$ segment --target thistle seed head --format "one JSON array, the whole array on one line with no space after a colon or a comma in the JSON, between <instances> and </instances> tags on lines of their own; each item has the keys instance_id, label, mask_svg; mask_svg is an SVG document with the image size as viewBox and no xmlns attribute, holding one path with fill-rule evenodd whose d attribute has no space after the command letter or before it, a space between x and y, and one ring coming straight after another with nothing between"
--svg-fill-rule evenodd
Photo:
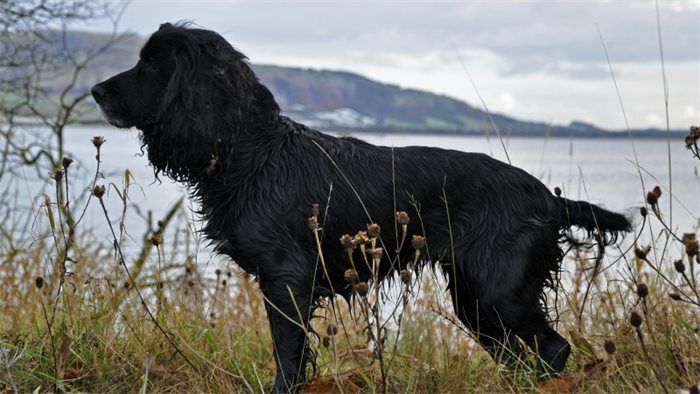
<instances>
[{"instance_id":1,"label":"thistle seed head","mask_svg":"<svg viewBox=\"0 0 700 394\"><path fill-rule=\"evenodd\" d=\"M425 239L425 237L418 235L414 235L411 242L412 247L417 250L420 250L424 248L426 244Z\"/></svg>"},{"instance_id":2,"label":"thistle seed head","mask_svg":"<svg viewBox=\"0 0 700 394\"><path fill-rule=\"evenodd\" d=\"M699 246L697 238L695 233L685 233L682 238L682 242L686 248L686 252L689 257L697 256L699 250Z\"/></svg>"},{"instance_id":3,"label":"thistle seed head","mask_svg":"<svg viewBox=\"0 0 700 394\"><path fill-rule=\"evenodd\" d=\"M638 328L642 325L643 321L643 319L641 315L636 311L632 311L630 315L629 320L630 323L633 327Z\"/></svg>"},{"instance_id":4,"label":"thistle seed head","mask_svg":"<svg viewBox=\"0 0 700 394\"><path fill-rule=\"evenodd\" d=\"M329 324L326 329L326 331L327 335L331 337L336 335L338 331L337 327L333 324Z\"/></svg>"},{"instance_id":5,"label":"thistle seed head","mask_svg":"<svg viewBox=\"0 0 700 394\"><path fill-rule=\"evenodd\" d=\"M370 239L373 238L378 238L380 235L381 230L379 225L375 223L373 223L367 225L367 235Z\"/></svg>"},{"instance_id":6,"label":"thistle seed head","mask_svg":"<svg viewBox=\"0 0 700 394\"><path fill-rule=\"evenodd\" d=\"M353 287L353 291L360 296L363 297L367 296L369 290L368 286L366 282L358 282L360 283L356 283Z\"/></svg>"},{"instance_id":7,"label":"thistle seed head","mask_svg":"<svg viewBox=\"0 0 700 394\"><path fill-rule=\"evenodd\" d=\"M649 290L646 284L644 283L639 283L638 282L636 291L638 296L643 299L647 297L649 293Z\"/></svg>"},{"instance_id":8,"label":"thistle seed head","mask_svg":"<svg viewBox=\"0 0 700 394\"><path fill-rule=\"evenodd\" d=\"M318 221L316 216L312 216L307 219L307 222L310 230L317 230L318 228Z\"/></svg>"},{"instance_id":9,"label":"thistle seed head","mask_svg":"<svg viewBox=\"0 0 700 394\"><path fill-rule=\"evenodd\" d=\"M650 190L647 194L647 203L652 206L655 206L658 202L658 200L662 194L661 188L659 186L655 186L651 192Z\"/></svg>"},{"instance_id":10,"label":"thistle seed head","mask_svg":"<svg viewBox=\"0 0 700 394\"><path fill-rule=\"evenodd\" d=\"M372 258L372 259L377 260L381 260L381 259L383 255L383 249L380 247L376 247L378 248L372 248L368 250L368 252Z\"/></svg>"},{"instance_id":11,"label":"thistle seed head","mask_svg":"<svg viewBox=\"0 0 700 394\"><path fill-rule=\"evenodd\" d=\"M604 343L604 348L605 352L609 355L613 355L615 353L616 349L616 347L615 343L609 340L606 340Z\"/></svg>"},{"instance_id":12,"label":"thistle seed head","mask_svg":"<svg viewBox=\"0 0 700 394\"><path fill-rule=\"evenodd\" d=\"M354 241L356 245L361 245L366 244L369 242L369 238L367 237L367 233L364 231L358 231L354 238Z\"/></svg>"},{"instance_id":13,"label":"thistle seed head","mask_svg":"<svg viewBox=\"0 0 700 394\"><path fill-rule=\"evenodd\" d=\"M64 170L62 169L57 169L53 171L52 177L57 183L61 182L62 179L64 175Z\"/></svg>"},{"instance_id":14,"label":"thistle seed head","mask_svg":"<svg viewBox=\"0 0 700 394\"><path fill-rule=\"evenodd\" d=\"M353 269L347 269L344 273L344 279L348 282L353 284L358 282L359 281L359 277L357 271Z\"/></svg>"},{"instance_id":15,"label":"thistle seed head","mask_svg":"<svg viewBox=\"0 0 700 394\"><path fill-rule=\"evenodd\" d=\"M340 239L341 245L344 247L346 251L351 251L355 249L357 245L353 242L353 238L349 235L348 234L344 234Z\"/></svg>"},{"instance_id":16,"label":"thistle seed head","mask_svg":"<svg viewBox=\"0 0 700 394\"><path fill-rule=\"evenodd\" d=\"M679 273L684 273L686 268L685 265L682 260L680 260L680 259L673 262L675 270Z\"/></svg>"},{"instance_id":17,"label":"thistle seed head","mask_svg":"<svg viewBox=\"0 0 700 394\"><path fill-rule=\"evenodd\" d=\"M411 283L412 275L411 271L405 269L400 271L400 276L402 283L406 284L407 285Z\"/></svg>"},{"instance_id":18,"label":"thistle seed head","mask_svg":"<svg viewBox=\"0 0 700 394\"><path fill-rule=\"evenodd\" d=\"M101 136L94 136L91 141L94 146L98 149L100 149L100 148L106 140Z\"/></svg>"},{"instance_id":19,"label":"thistle seed head","mask_svg":"<svg viewBox=\"0 0 700 394\"><path fill-rule=\"evenodd\" d=\"M634 250L635 255L638 259L643 260L644 260L651 249L649 245L643 248L640 248L635 245Z\"/></svg>"},{"instance_id":20,"label":"thistle seed head","mask_svg":"<svg viewBox=\"0 0 700 394\"><path fill-rule=\"evenodd\" d=\"M101 198L104 196L105 192L105 186L101 185L97 185L92 188L92 193L95 197L100 198Z\"/></svg>"},{"instance_id":21,"label":"thistle seed head","mask_svg":"<svg viewBox=\"0 0 700 394\"><path fill-rule=\"evenodd\" d=\"M403 225L401 226L407 225L410 223L410 219L406 211L399 211L397 212L396 213L396 219L398 223L398 224Z\"/></svg>"},{"instance_id":22,"label":"thistle seed head","mask_svg":"<svg viewBox=\"0 0 700 394\"><path fill-rule=\"evenodd\" d=\"M157 232L151 236L150 240L153 246L158 246L163 243L163 235Z\"/></svg>"},{"instance_id":23,"label":"thistle seed head","mask_svg":"<svg viewBox=\"0 0 700 394\"><path fill-rule=\"evenodd\" d=\"M62 165L64 169L66 169L70 166L73 161L74 160L68 157L63 157L62 160Z\"/></svg>"}]
</instances>

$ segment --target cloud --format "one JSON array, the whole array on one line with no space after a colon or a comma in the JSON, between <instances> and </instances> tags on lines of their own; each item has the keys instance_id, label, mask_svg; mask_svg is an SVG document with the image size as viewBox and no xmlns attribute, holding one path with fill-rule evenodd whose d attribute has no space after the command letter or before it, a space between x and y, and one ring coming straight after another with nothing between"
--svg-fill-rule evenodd
<instances>
[{"instance_id":1,"label":"cloud","mask_svg":"<svg viewBox=\"0 0 700 394\"><path fill-rule=\"evenodd\" d=\"M700 121L700 112L697 107L688 104L688 105L683 106L683 118L688 120L697 122Z\"/></svg>"},{"instance_id":2,"label":"cloud","mask_svg":"<svg viewBox=\"0 0 700 394\"><path fill-rule=\"evenodd\" d=\"M296 55L312 57L378 56L388 59L394 54L403 54L419 58L426 52L482 51L508 59L511 64L508 73L560 72L583 76L586 66L577 70L558 66L564 64L604 62L603 50L596 28L596 23L601 30L613 62L658 61L659 55L655 8L653 1L578 1L556 2L529 1L513 2L331 2L226 2L214 1L194 2L150 1L131 3L122 21L124 27L148 34L165 20L190 19L203 26L222 32L232 43L245 51L258 47L283 56ZM695 1L662 1L660 10L665 59L670 62L700 59L700 8L686 5Z\"/></svg>"},{"instance_id":3,"label":"cloud","mask_svg":"<svg viewBox=\"0 0 700 394\"><path fill-rule=\"evenodd\" d=\"M334 69L356 72L380 81L450 95L478 106L479 102L460 63L467 67L489 106L519 118L565 124L576 118L604 127L623 129L624 123L596 25L603 35L632 127L647 127L658 119L647 115L664 113L655 7L655 1L535 1L399 2L333 1L329 2L149 0L132 2L121 20L121 28L149 36L162 22L189 19L202 27L218 31L255 63ZM672 127L685 128L697 110L700 54L700 1L664 0L659 2L664 55L670 90L670 118ZM108 30L109 26L95 23L87 27L96 30ZM684 108L690 102L693 111Z\"/></svg>"},{"instance_id":4,"label":"cloud","mask_svg":"<svg viewBox=\"0 0 700 394\"><path fill-rule=\"evenodd\" d=\"M511 112L517 107L517 103L515 98L513 94L509 92L502 92L499 96L497 105L495 107L496 110L504 112Z\"/></svg>"}]
</instances>

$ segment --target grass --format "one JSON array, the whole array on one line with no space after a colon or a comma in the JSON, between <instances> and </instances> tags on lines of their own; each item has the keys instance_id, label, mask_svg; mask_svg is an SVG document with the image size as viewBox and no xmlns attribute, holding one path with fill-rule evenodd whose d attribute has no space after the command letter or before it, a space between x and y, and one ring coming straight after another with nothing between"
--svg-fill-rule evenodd
<instances>
[{"instance_id":1,"label":"grass","mask_svg":"<svg viewBox=\"0 0 700 394\"><path fill-rule=\"evenodd\" d=\"M206 271L182 245L196 242L181 204L175 204L156 226L145 224L142 237L125 236L123 223L104 222L116 229L113 243L98 242L71 217L61 189L69 179L54 176L59 186L53 198L46 197L35 215L35 226L43 229L45 236L15 240L5 222L0 243L0 297L4 309L0 321L0 392L57 391L120 392L244 392L269 390L275 375L270 336L263 302L255 280L234 266ZM610 247L601 275L591 277L595 249L579 249L566 256L559 292L547 294L557 328L575 348L562 378L544 382L536 380L533 355L512 371L496 365L464 331L454 317L440 273L429 268L409 273L410 281L395 277L393 288L370 287L366 297L356 297L352 311L343 300L323 300L313 322L313 347L318 354L316 374L305 390L309 392L345 391L434 392L550 392L583 391L606 392L668 392L692 388L700 381L699 292L696 285L698 252L695 231L676 235L667 228L662 213L667 198L653 189L646 198L650 209L638 212L636 233L647 232L651 222L657 230L650 243L615 252ZM112 196L126 204L131 180L126 174L123 186L111 185ZM685 142L696 156L699 130L694 127ZM119 252L125 244L139 252L122 260ZM91 204L99 204L102 198L93 187ZM357 250L354 259L364 259ZM68 223L75 223L72 235Z\"/></svg>"}]
</instances>

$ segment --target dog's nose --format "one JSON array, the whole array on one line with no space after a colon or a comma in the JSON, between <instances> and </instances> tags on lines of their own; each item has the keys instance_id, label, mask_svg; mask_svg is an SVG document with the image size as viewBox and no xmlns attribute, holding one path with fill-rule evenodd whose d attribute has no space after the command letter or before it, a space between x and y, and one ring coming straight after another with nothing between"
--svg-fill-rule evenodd
<instances>
[{"instance_id":1,"label":"dog's nose","mask_svg":"<svg viewBox=\"0 0 700 394\"><path fill-rule=\"evenodd\" d=\"M105 97L106 93L106 91L103 87L98 84L99 85L95 85L91 90L91 93L95 100L99 102L101 100Z\"/></svg>"}]
</instances>

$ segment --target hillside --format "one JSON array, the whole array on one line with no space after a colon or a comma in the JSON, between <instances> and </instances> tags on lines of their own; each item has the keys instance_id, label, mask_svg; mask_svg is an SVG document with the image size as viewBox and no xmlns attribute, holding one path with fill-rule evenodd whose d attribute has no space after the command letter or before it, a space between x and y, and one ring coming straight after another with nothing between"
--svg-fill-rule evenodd
<instances>
[{"instance_id":1,"label":"hillside","mask_svg":"<svg viewBox=\"0 0 700 394\"><path fill-rule=\"evenodd\" d=\"M285 114L310 126L328 130L342 130L396 132L463 133L493 132L491 121L481 109L459 100L438 94L381 83L351 72L307 69L266 65L253 65L258 77L272 91ZM127 33L96 57L78 80L75 93L87 92L95 82L133 66L144 38ZM520 135L602 136L612 135L600 128L581 122L574 122L567 126L553 126L540 122L527 122L499 114L492 114L493 120L503 134ZM79 57L93 50L109 38L105 34L70 32L64 37L68 52ZM59 75L44 85L45 91L58 93L69 79L66 75ZM101 118L92 100L88 100L81 121L96 121ZM62 48L51 46L44 50L57 61L68 64L69 60ZM650 130L641 132L639 136L654 135L659 131ZM12 96L12 92L3 92L4 97Z\"/></svg>"}]
</instances>

